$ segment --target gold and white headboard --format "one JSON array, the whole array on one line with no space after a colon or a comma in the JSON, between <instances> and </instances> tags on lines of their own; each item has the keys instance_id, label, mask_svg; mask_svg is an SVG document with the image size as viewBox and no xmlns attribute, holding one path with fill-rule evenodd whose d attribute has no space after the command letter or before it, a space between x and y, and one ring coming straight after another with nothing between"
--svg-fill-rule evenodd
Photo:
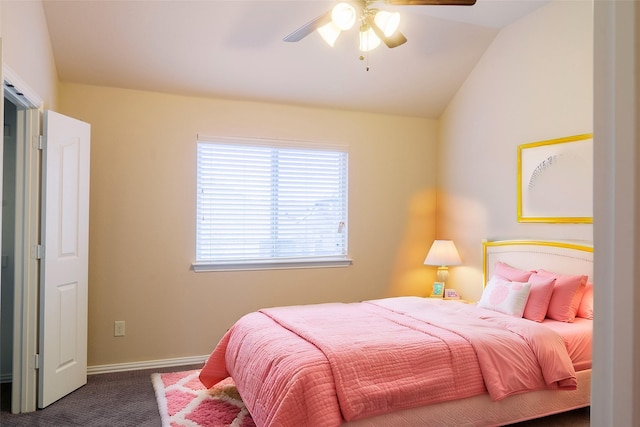
<instances>
[{"instance_id":1,"label":"gold and white headboard","mask_svg":"<svg viewBox=\"0 0 640 427\"><path fill-rule=\"evenodd\" d=\"M543 269L557 273L571 275L588 275L589 281L593 281L593 246L588 243L577 243L562 241L518 240L504 240L500 241L483 241L484 285L492 275L496 262L500 261L523 270L530 270Z\"/></svg>"}]
</instances>

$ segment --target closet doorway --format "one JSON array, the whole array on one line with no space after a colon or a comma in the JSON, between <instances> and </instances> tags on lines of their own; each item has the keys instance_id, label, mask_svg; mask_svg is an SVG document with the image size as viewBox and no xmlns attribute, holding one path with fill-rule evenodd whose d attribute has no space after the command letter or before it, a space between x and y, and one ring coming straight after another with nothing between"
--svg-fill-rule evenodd
<instances>
[{"instance_id":1,"label":"closet doorway","mask_svg":"<svg viewBox=\"0 0 640 427\"><path fill-rule=\"evenodd\" d=\"M15 237L15 169L17 110L13 103L5 98L4 103L4 131L3 140L4 144L3 153L2 223L1 275L0 280L1 287L0 302L0 376L2 403L3 410L8 410L10 405L13 359L14 294L15 282L14 278L15 270L13 253Z\"/></svg>"},{"instance_id":2,"label":"closet doorway","mask_svg":"<svg viewBox=\"0 0 640 427\"><path fill-rule=\"evenodd\" d=\"M16 413L33 411L47 406L86 383L87 352L89 170L90 156L90 124L50 111L43 111L41 102L28 91L25 96L24 84L15 84L16 78L3 67L4 96L7 124L15 126L15 132L5 126L5 134L16 136L3 139L3 222L2 263L11 274L2 275L2 316L4 329L5 307L11 305L6 316L12 318L9 337L2 336L3 359L8 353L6 366L2 365L3 380L11 382L11 412Z\"/></svg>"},{"instance_id":3,"label":"closet doorway","mask_svg":"<svg viewBox=\"0 0 640 427\"><path fill-rule=\"evenodd\" d=\"M31 258L31 248L38 243L39 215L39 154L32 143L40 132L41 101L36 98L17 89L12 82L4 78L4 125L2 159L2 208L1 295L1 351L0 378L2 382L2 399L5 404L10 401L11 411L15 413L34 410L37 377L33 367L33 354L37 353L38 277L38 261Z\"/></svg>"}]
</instances>

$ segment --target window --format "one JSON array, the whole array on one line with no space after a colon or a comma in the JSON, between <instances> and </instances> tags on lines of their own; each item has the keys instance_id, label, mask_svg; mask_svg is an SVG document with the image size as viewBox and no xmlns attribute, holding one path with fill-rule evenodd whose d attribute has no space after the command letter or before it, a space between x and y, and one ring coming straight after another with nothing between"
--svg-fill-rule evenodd
<instances>
[{"instance_id":1,"label":"window","mask_svg":"<svg viewBox=\"0 0 640 427\"><path fill-rule=\"evenodd\" d=\"M196 261L192 267L197 271L268 268L291 268L323 266L343 266L351 264L347 257L347 166L348 156L345 150L327 149L277 141L268 143L262 141L222 140L209 141L199 140L197 154L197 216Z\"/></svg>"}]
</instances>

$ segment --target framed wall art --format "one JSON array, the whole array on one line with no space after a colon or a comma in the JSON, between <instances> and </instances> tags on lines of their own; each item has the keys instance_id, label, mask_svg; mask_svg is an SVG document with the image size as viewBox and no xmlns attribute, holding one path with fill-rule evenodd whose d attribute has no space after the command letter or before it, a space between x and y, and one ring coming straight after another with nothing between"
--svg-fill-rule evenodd
<instances>
[{"instance_id":1,"label":"framed wall art","mask_svg":"<svg viewBox=\"0 0 640 427\"><path fill-rule=\"evenodd\" d=\"M518 146L518 183L517 205L518 222L577 223L593 223L593 134L582 134L573 136L525 144Z\"/></svg>"}]
</instances>

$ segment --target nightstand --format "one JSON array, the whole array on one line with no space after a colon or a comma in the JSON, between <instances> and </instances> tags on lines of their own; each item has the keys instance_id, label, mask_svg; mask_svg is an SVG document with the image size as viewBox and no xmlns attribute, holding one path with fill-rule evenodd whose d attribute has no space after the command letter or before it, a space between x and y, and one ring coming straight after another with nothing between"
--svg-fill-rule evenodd
<instances>
[{"instance_id":1,"label":"nightstand","mask_svg":"<svg viewBox=\"0 0 640 427\"><path fill-rule=\"evenodd\" d=\"M473 302L462 299L445 298L442 300L447 301L449 301L458 302L466 304L476 304Z\"/></svg>"}]
</instances>

